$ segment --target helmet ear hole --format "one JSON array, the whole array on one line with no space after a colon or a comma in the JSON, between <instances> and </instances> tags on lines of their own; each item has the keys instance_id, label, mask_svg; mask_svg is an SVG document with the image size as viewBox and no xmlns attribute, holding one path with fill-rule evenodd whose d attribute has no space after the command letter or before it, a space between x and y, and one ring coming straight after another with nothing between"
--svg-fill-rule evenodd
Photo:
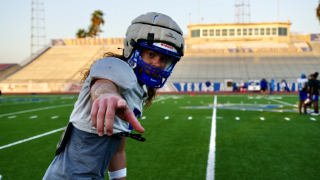
<instances>
[{"instance_id":1,"label":"helmet ear hole","mask_svg":"<svg viewBox=\"0 0 320 180\"><path fill-rule=\"evenodd\" d=\"M135 48L136 42L132 39L131 38L130 45L134 48Z\"/></svg>"}]
</instances>

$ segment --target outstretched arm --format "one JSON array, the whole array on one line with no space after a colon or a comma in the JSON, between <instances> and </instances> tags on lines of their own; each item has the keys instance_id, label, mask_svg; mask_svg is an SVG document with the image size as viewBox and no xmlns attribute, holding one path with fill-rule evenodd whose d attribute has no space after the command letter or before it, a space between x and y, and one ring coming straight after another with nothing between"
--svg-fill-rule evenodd
<instances>
[{"instance_id":1,"label":"outstretched arm","mask_svg":"<svg viewBox=\"0 0 320 180\"><path fill-rule=\"evenodd\" d=\"M105 128L108 136L111 136L113 133L113 129L114 117L115 115L121 119L128 122L136 131L142 133L146 130L142 127L132 111L128 106L126 102L117 91L117 87L112 81L104 79L99 80L95 81L91 88L91 95L93 103L91 112L91 116L92 122L98 132L99 136L104 136L104 128Z\"/></svg>"}]
</instances>

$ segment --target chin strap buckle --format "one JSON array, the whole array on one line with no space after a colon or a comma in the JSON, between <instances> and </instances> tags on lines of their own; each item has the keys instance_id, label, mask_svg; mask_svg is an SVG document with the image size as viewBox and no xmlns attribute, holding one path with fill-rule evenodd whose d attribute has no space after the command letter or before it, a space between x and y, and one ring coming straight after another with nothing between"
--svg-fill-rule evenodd
<instances>
[{"instance_id":1,"label":"chin strap buckle","mask_svg":"<svg viewBox=\"0 0 320 180\"><path fill-rule=\"evenodd\" d=\"M139 134L133 134L126 132L122 132L115 135L118 135L116 136L123 137L129 137L136 140L143 142L147 140L141 136L143 135Z\"/></svg>"}]
</instances>

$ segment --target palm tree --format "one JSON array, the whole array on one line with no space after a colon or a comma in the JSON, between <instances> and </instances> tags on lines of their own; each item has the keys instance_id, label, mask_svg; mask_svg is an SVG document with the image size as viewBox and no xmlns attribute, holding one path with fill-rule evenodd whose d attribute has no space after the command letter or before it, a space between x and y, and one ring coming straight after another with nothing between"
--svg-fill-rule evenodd
<instances>
[{"instance_id":1,"label":"palm tree","mask_svg":"<svg viewBox=\"0 0 320 180\"><path fill-rule=\"evenodd\" d=\"M93 27L97 28L96 29L96 34L94 35L99 37L100 36L100 32L102 32L102 30L100 30L100 24L104 25L104 21L103 17L104 13L102 11L99 10L95 11L92 15L92 16L91 20L92 24L90 28Z\"/></svg>"},{"instance_id":2,"label":"palm tree","mask_svg":"<svg viewBox=\"0 0 320 180\"><path fill-rule=\"evenodd\" d=\"M88 37L96 37L97 35L97 27L91 25L90 27L89 25L89 30L87 34Z\"/></svg>"},{"instance_id":3,"label":"palm tree","mask_svg":"<svg viewBox=\"0 0 320 180\"><path fill-rule=\"evenodd\" d=\"M318 7L316 11L316 15L320 23L320 0L319 3Z\"/></svg>"},{"instance_id":4,"label":"palm tree","mask_svg":"<svg viewBox=\"0 0 320 180\"><path fill-rule=\"evenodd\" d=\"M77 33L76 34L77 38L83 38L87 37L87 32L83 29L79 29Z\"/></svg>"}]
</instances>

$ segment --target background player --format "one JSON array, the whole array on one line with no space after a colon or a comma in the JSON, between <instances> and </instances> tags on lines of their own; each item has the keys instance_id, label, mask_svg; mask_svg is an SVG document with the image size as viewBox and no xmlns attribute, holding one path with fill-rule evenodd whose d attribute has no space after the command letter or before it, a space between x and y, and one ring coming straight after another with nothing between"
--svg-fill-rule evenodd
<instances>
[{"instance_id":1,"label":"background player","mask_svg":"<svg viewBox=\"0 0 320 180\"><path fill-rule=\"evenodd\" d=\"M105 54L107 57L99 60L93 64L89 70L85 71L83 79L85 81L74 109L70 117L71 133L65 133L64 140L67 139L65 148L58 153L45 174L44 179L103 179L108 166L110 179L125 179L126 175L126 164L125 149L126 139L122 136L129 136L133 128L142 134L144 130L136 118L142 116L143 104L145 101L145 108L151 105L156 93L156 88L161 88L169 77L175 65L183 55L184 49L184 41L180 27L168 16L158 13L148 13L133 20L126 33L126 37L124 41L124 46L123 55L118 55L110 52Z\"/></svg>"},{"instance_id":2,"label":"background player","mask_svg":"<svg viewBox=\"0 0 320 180\"><path fill-rule=\"evenodd\" d=\"M318 106L319 86L319 81L317 80L318 74L318 72L314 72L316 73L310 75L309 84L310 88L309 90L311 102L313 103L314 107L314 113L311 114L313 115L318 115L319 113Z\"/></svg>"},{"instance_id":3,"label":"background player","mask_svg":"<svg viewBox=\"0 0 320 180\"><path fill-rule=\"evenodd\" d=\"M266 92L268 88L268 81L267 83L266 79L262 79L260 83L262 96L265 97Z\"/></svg>"},{"instance_id":4,"label":"background player","mask_svg":"<svg viewBox=\"0 0 320 180\"><path fill-rule=\"evenodd\" d=\"M303 74L300 76L302 77L297 79L298 85L299 97L300 101L299 106L299 113L301 114L302 103L304 106L304 114L307 114L307 109L306 111L307 104L304 103L307 98L308 86L308 79L307 79L305 74Z\"/></svg>"}]
</instances>

